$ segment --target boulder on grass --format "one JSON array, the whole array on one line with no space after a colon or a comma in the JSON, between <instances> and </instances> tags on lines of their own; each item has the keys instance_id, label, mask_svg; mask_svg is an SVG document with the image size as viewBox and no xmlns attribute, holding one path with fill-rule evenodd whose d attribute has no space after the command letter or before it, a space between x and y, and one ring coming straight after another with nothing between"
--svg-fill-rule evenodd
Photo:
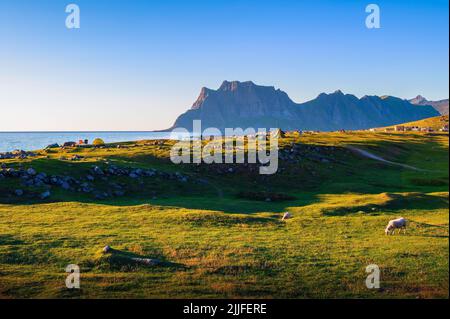
<instances>
[{"instance_id":1,"label":"boulder on grass","mask_svg":"<svg viewBox=\"0 0 450 319\"><path fill-rule=\"evenodd\" d=\"M45 199L49 198L51 194L50 191L46 191L42 193L41 192L40 197L41 199Z\"/></svg>"}]
</instances>

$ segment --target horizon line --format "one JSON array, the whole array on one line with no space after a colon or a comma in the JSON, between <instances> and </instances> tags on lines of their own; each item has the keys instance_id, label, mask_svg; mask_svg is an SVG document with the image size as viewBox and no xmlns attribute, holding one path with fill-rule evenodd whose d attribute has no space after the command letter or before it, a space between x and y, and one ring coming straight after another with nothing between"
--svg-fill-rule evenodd
<instances>
[{"instance_id":1,"label":"horizon line","mask_svg":"<svg viewBox=\"0 0 450 319\"><path fill-rule=\"evenodd\" d=\"M39 130L30 130L28 131L0 131L0 135L2 133L111 133L120 132L127 133L125 132L134 133L163 133L163 131L159 130L136 130L138 131L132 130L100 130L96 131L84 130L72 130L68 131L60 130L41 131Z\"/></svg>"}]
</instances>

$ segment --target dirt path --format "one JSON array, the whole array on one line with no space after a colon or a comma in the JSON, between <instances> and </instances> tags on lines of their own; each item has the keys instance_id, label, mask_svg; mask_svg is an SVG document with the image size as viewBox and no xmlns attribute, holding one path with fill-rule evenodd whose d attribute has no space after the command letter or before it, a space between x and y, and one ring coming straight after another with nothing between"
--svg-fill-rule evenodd
<instances>
[{"instance_id":1,"label":"dirt path","mask_svg":"<svg viewBox=\"0 0 450 319\"><path fill-rule=\"evenodd\" d=\"M409 169L417 171L427 171L416 167L405 164L390 161L364 150L351 146L345 146L349 149L354 152L367 158L368 158L381 162L388 164L399 166Z\"/></svg>"}]
</instances>

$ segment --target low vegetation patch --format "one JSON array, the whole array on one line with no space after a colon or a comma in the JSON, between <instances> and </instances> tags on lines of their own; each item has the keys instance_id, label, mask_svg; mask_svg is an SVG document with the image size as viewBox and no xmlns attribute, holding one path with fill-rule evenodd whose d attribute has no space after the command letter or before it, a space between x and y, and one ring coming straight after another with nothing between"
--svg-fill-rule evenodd
<instances>
[{"instance_id":1,"label":"low vegetation patch","mask_svg":"<svg viewBox=\"0 0 450 319\"><path fill-rule=\"evenodd\" d=\"M295 200L297 198L296 197L289 195L281 193L263 192L250 192L244 191L238 193L237 196L239 198L258 201L274 202L278 202Z\"/></svg>"},{"instance_id":2,"label":"low vegetation patch","mask_svg":"<svg viewBox=\"0 0 450 319\"><path fill-rule=\"evenodd\" d=\"M437 179L417 178L413 178L412 180L411 178L411 183L418 186L444 186L448 185L448 179L441 179L443 178Z\"/></svg>"}]
</instances>

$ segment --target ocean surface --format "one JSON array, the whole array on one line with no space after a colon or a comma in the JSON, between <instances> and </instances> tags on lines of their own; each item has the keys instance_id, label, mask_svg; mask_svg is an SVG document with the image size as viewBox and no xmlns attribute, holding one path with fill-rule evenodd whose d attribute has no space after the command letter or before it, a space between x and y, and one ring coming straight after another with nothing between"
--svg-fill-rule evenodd
<instances>
[{"instance_id":1,"label":"ocean surface","mask_svg":"<svg viewBox=\"0 0 450 319\"><path fill-rule=\"evenodd\" d=\"M0 152L8 152L16 150L21 150L30 151L42 149L51 144L57 143L61 145L65 142L71 141L76 142L80 140L88 139L90 144L95 138L102 138L106 143L117 142L123 142L150 139L166 139L170 138L170 132L0 132ZM179 136L178 138L183 138Z\"/></svg>"}]
</instances>

